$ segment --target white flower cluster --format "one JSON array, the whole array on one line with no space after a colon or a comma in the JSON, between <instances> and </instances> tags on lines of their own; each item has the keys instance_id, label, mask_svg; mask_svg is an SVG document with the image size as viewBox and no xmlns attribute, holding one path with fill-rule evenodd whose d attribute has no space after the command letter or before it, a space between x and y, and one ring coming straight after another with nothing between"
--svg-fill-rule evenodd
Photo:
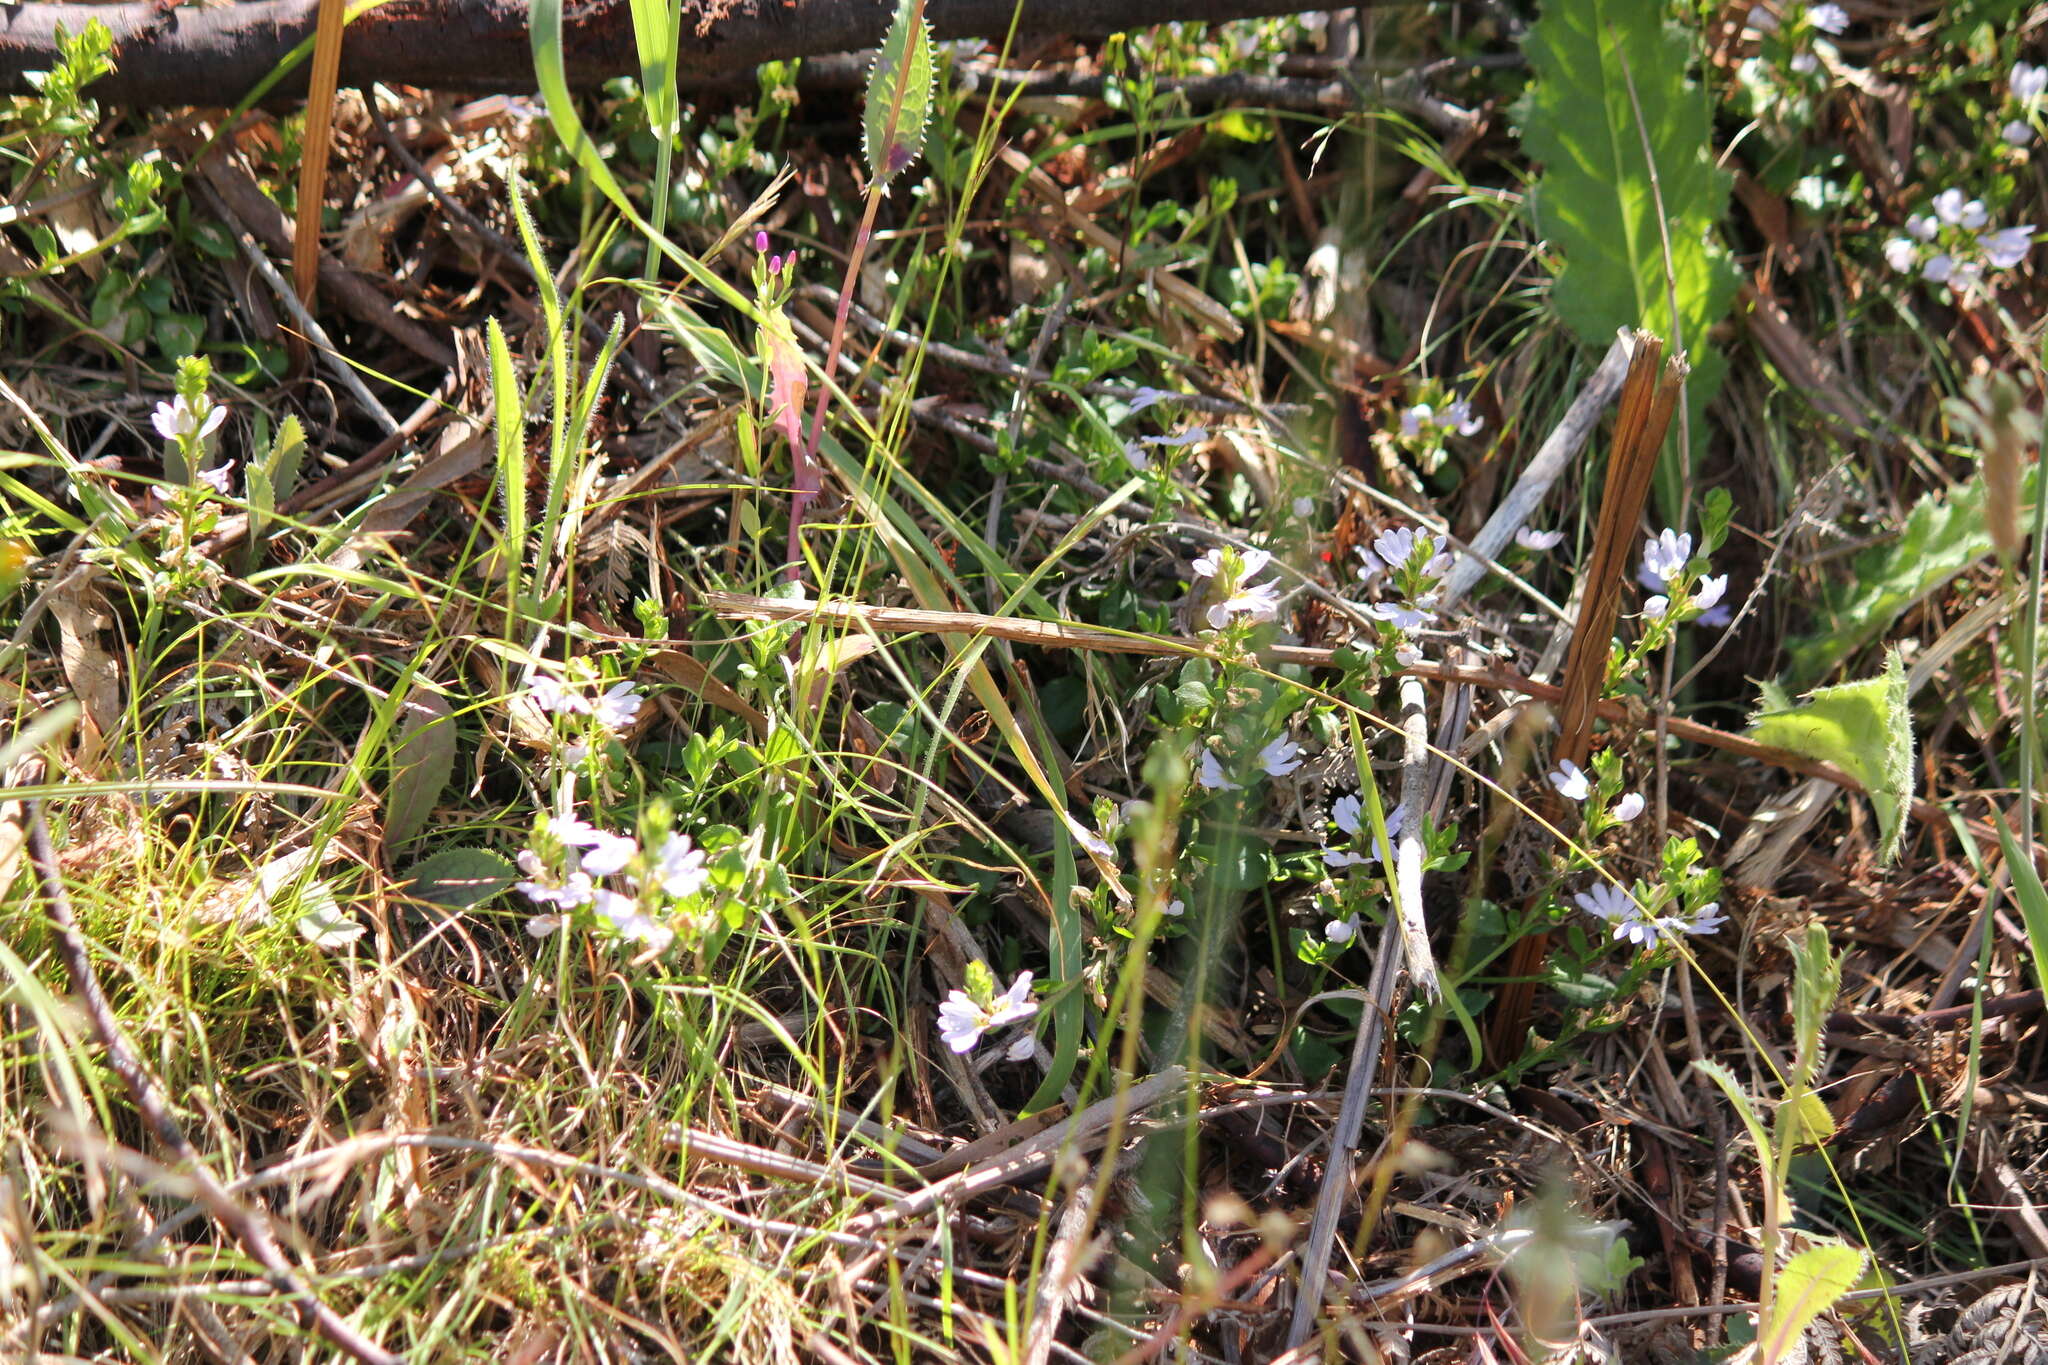
<instances>
[{"instance_id":1,"label":"white flower cluster","mask_svg":"<svg viewBox=\"0 0 2048 1365\"><path fill-rule=\"evenodd\" d=\"M1368 584L1384 573L1390 575L1394 598L1362 606L1364 613L1390 625L1403 634L1424 628L1434 621L1440 596L1437 582L1451 569L1451 556L1440 548L1432 533L1399 526L1379 533L1370 550L1361 548L1358 552L1363 562L1357 577ZM1395 646L1396 658L1405 666L1420 662L1421 652L1412 641L1403 638Z\"/></svg>"},{"instance_id":2,"label":"white flower cluster","mask_svg":"<svg viewBox=\"0 0 2048 1365\"><path fill-rule=\"evenodd\" d=\"M177 447L200 484L225 497L231 491L233 460L209 469L197 468L205 456L209 441L227 418L227 409L201 393L196 404L181 393L171 401L159 402L152 411L152 426L164 441Z\"/></svg>"},{"instance_id":3,"label":"white flower cluster","mask_svg":"<svg viewBox=\"0 0 2048 1365\"><path fill-rule=\"evenodd\" d=\"M1560 795L1570 801L1584 803L1594 795L1595 788L1592 776L1570 760L1561 760L1557 769L1548 773L1547 778ZM1615 801L1607 813L1614 821L1627 822L1636 819L1645 808L1645 801L1640 792L1627 792Z\"/></svg>"},{"instance_id":4,"label":"white flower cluster","mask_svg":"<svg viewBox=\"0 0 2048 1365\"><path fill-rule=\"evenodd\" d=\"M2008 73L2008 87L2013 102L2018 106L2019 114L2005 123L2001 130L2001 137L2007 144L2017 147L2030 145L2035 139L2036 132L2032 119L2041 113L2044 94L2048 94L2048 67L2024 62L2015 62Z\"/></svg>"},{"instance_id":5,"label":"white flower cluster","mask_svg":"<svg viewBox=\"0 0 2048 1365\"><path fill-rule=\"evenodd\" d=\"M1689 915L1650 916L1630 893L1609 883L1601 882L1573 897L1580 908L1610 925L1614 940L1630 942L1640 948L1651 948L1662 938L1679 934L1711 935L1728 921L1719 912L1718 902L1705 903Z\"/></svg>"},{"instance_id":6,"label":"white flower cluster","mask_svg":"<svg viewBox=\"0 0 2048 1365\"><path fill-rule=\"evenodd\" d=\"M1901 274L1916 272L1929 282L1942 285L1959 298L1980 290L1988 270L2007 270L2020 264L2029 255L2034 239L2034 224L1989 230L1989 214L1981 199L1967 199L1962 189L1951 187L1934 196L1927 212L1910 215L1905 224L1906 235L1889 239L1882 250L1888 267Z\"/></svg>"},{"instance_id":7,"label":"white flower cluster","mask_svg":"<svg viewBox=\"0 0 2048 1365\"><path fill-rule=\"evenodd\" d=\"M954 989L938 1009L938 1030L947 1047L957 1055L972 1051L987 1033L1029 1018L1037 1012L1038 1005L1030 998L1033 974L1028 970L1020 973L1008 990L983 1003L964 990ZM1023 1032L1012 1042L1005 1055L1008 1060L1020 1061L1031 1056L1035 1041L1029 1032Z\"/></svg>"},{"instance_id":8,"label":"white flower cluster","mask_svg":"<svg viewBox=\"0 0 2048 1365\"><path fill-rule=\"evenodd\" d=\"M616 683L594 698L587 697L574 686L550 674L536 673L529 688L529 696L543 712L558 717L588 716L606 736L617 736L630 726L637 717L645 699L629 680ZM563 745L559 756L570 768L580 765L590 752L589 746L580 740Z\"/></svg>"},{"instance_id":9,"label":"white flower cluster","mask_svg":"<svg viewBox=\"0 0 2048 1365\"><path fill-rule=\"evenodd\" d=\"M520 850L516 862L525 877L516 888L533 903L553 909L529 919L527 929L534 937L544 937L561 927L574 912L587 907L620 939L644 944L656 954L666 950L676 936L672 928L648 909L695 897L703 891L710 875L705 850L695 847L687 835L670 830L648 857L632 835L603 830L572 816L548 819L544 831L562 850L560 866L554 867L533 849ZM602 879L611 879L625 891L601 884Z\"/></svg>"},{"instance_id":10,"label":"white flower cluster","mask_svg":"<svg viewBox=\"0 0 2048 1365\"><path fill-rule=\"evenodd\" d=\"M1235 621L1266 622L1277 618L1280 606L1280 585L1273 579L1259 584L1251 582L1272 563L1271 552L1251 548L1241 552L1212 548L1194 561L1191 571L1196 578L1212 580L1222 597L1207 608L1206 617L1212 628L1222 629Z\"/></svg>"},{"instance_id":11,"label":"white flower cluster","mask_svg":"<svg viewBox=\"0 0 2048 1365\"><path fill-rule=\"evenodd\" d=\"M1728 575L1701 576L1696 584L1688 583L1688 568L1693 556L1693 537L1666 527L1659 535L1646 540L1643 560L1637 572L1638 581L1655 594L1645 600L1641 614L1654 621L1671 614L1673 596L1681 596L1681 614L1673 620L1697 618L1705 626L1726 626L1732 615L1722 603L1728 584Z\"/></svg>"}]
</instances>

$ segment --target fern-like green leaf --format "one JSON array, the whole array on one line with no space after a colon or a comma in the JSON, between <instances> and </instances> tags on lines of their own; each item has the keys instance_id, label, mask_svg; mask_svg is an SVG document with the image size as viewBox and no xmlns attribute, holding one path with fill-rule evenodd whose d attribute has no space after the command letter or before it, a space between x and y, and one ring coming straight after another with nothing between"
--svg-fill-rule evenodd
<instances>
[{"instance_id":1,"label":"fern-like green leaf","mask_svg":"<svg viewBox=\"0 0 2048 1365\"><path fill-rule=\"evenodd\" d=\"M933 97L935 80L930 29L923 17L921 0L899 0L889 32L875 59L864 102L863 147L870 174L877 183L887 181L906 168L922 153Z\"/></svg>"},{"instance_id":2,"label":"fern-like green leaf","mask_svg":"<svg viewBox=\"0 0 2048 1365\"><path fill-rule=\"evenodd\" d=\"M1685 348L1693 369L1686 390L1695 438L1703 428L1698 416L1723 376L1726 362L1707 346L1707 330L1728 314L1738 277L1712 233L1727 204L1732 178L1713 163L1712 107L1707 92L1686 75L1697 43L1663 18L1667 7L1635 0L1547 0L1524 45L1534 80L1516 110L1524 148L1544 169L1529 199L1539 230L1565 262L1553 285L1552 302L1560 318L1585 343L1605 349L1620 328L1642 326ZM1667 499L1682 468L1659 475L1659 500ZM1657 211L1660 197L1666 220L1661 231Z\"/></svg>"},{"instance_id":3,"label":"fern-like green leaf","mask_svg":"<svg viewBox=\"0 0 2048 1365\"><path fill-rule=\"evenodd\" d=\"M1913 742L1904 669L1896 650L1888 654L1885 672L1875 678L1817 689L1801 704L1790 707L1771 706L1754 716L1751 733L1758 742L1834 764L1859 780L1872 801L1880 826L1880 861L1892 860L1901 842L1912 795Z\"/></svg>"}]
</instances>

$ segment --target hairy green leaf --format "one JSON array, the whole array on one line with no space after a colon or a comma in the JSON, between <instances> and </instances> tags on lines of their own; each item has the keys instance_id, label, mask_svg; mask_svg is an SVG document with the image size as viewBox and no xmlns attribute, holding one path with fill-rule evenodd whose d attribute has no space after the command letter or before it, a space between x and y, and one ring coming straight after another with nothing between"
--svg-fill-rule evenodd
<instances>
[{"instance_id":1,"label":"hairy green leaf","mask_svg":"<svg viewBox=\"0 0 2048 1365\"><path fill-rule=\"evenodd\" d=\"M1879 859L1887 862L1898 852L1912 795L1913 742L1904 669L1896 650L1888 654L1885 672L1876 678L1815 689L1801 705L1768 704L1753 717L1751 733L1758 742L1836 765L1855 777L1869 794L1880 825Z\"/></svg>"},{"instance_id":2,"label":"hairy green leaf","mask_svg":"<svg viewBox=\"0 0 2048 1365\"><path fill-rule=\"evenodd\" d=\"M457 754L457 731L451 708L443 696L418 687L405 700L405 714L390 760L390 780L385 796L384 840L391 849L410 841L426 828L434 807L451 778Z\"/></svg>"},{"instance_id":3,"label":"hairy green leaf","mask_svg":"<svg viewBox=\"0 0 2048 1365\"><path fill-rule=\"evenodd\" d=\"M1952 495L1931 491L1915 504L1897 538L1859 553L1850 573L1830 575L1823 585L1817 616L1823 628L1791 644L1786 675L1793 685L1815 682L1848 656L1880 637L1904 612L1993 551L1992 532L1987 524L1985 483L1980 477ZM2025 470L2018 505L2030 505L2038 485L2038 465Z\"/></svg>"},{"instance_id":4,"label":"hairy green leaf","mask_svg":"<svg viewBox=\"0 0 2048 1365\"><path fill-rule=\"evenodd\" d=\"M933 97L935 75L929 26L922 16L921 0L899 0L889 32L875 58L864 102L863 147L870 174L876 182L885 182L910 165L922 151Z\"/></svg>"},{"instance_id":5,"label":"hairy green leaf","mask_svg":"<svg viewBox=\"0 0 2048 1365\"><path fill-rule=\"evenodd\" d=\"M1723 377L1726 361L1708 345L1707 330L1729 313L1738 283L1734 268L1712 235L1728 200L1732 177L1713 163L1712 106L1707 91L1687 75L1697 42L1663 17L1666 7L1633 0L1547 0L1524 45L1534 80L1515 111L1525 149L1544 169L1528 200L1539 230L1565 261L1551 292L1558 316L1585 343L1605 349L1620 328L1642 326L1685 348L1692 366L1686 398L1696 439L1702 428L1700 413ZM1660 471L1659 499L1669 497L1682 467Z\"/></svg>"},{"instance_id":6,"label":"hairy green leaf","mask_svg":"<svg viewBox=\"0 0 2048 1365\"><path fill-rule=\"evenodd\" d=\"M1863 1274L1865 1252L1843 1244L1820 1244L1794 1255L1780 1272L1768 1322L1761 1325L1758 1336L1757 1360L1774 1361L1788 1357L1810 1324L1855 1287Z\"/></svg>"},{"instance_id":7,"label":"hairy green leaf","mask_svg":"<svg viewBox=\"0 0 2048 1365\"><path fill-rule=\"evenodd\" d=\"M461 909L476 906L499 894L512 885L517 876L516 868L502 857L486 850L460 847L441 851L413 865L409 872L406 889L409 894L448 908Z\"/></svg>"}]
</instances>

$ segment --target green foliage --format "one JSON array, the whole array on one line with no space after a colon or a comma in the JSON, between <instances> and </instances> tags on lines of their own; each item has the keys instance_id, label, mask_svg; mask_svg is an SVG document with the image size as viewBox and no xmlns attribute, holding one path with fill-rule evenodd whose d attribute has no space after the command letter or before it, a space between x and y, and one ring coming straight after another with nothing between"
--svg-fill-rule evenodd
<instances>
[{"instance_id":1,"label":"green foliage","mask_svg":"<svg viewBox=\"0 0 2048 1365\"><path fill-rule=\"evenodd\" d=\"M476 848L457 847L440 851L414 864L410 870L407 891L415 897L452 909L468 908L482 904L511 886L517 874L512 864L497 854Z\"/></svg>"},{"instance_id":2,"label":"green foliage","mask_svg":"<svg viewBox=\"0 0 2048 1365\"><path fill-rule=\"evenodd\" d=\"M2025 927L2038 983L2048 988L2048 891L2032 860L2000 816L1994 812L2003 855L2012 880L2012 895L2020 910Z\"/></svg>"},{"instance_id":3,"label":"green foliage","mask_svg":"<svg viewBox=\"0 0 2048 1365\"><path fill-rule=\"evenodd\" d=\"M1803 704L1791 705L1780 688L1766 688L1765 706L1753 717L1751 733L1758 742L1836 765L1857 778L1869 794L1881 827L1879 857L1888 863L1899 848L1912 795L1913 742L1904 669L1896 650L1888 654L1885 672L1876 678L1815 689Z\"/></svg>"},{"instance_id":4,"label":"green foliage","mask_svg":"<svg viewBox=\"0 0 2048 1365\"><path fill-rule=\"evenodd\" d=\"M1980 477L1952 495L1932 491L1915 503L1898 538L1858 554L1849 573L1831 576L1821 587L1818 615L1822 629L1791 644L1785 677L1790 687L1812 684L1853 653L1881 637L1905 611L1993 551L1993 538L1986 521L1986 484ZM2038 485L2038 466L2025 471L2020 501L2031 500Z\"/></svg>"},{"instance_id":5,"label":"green foliage","mask_svg":"<svg viewBox=\"0 0 2048 1365\"><path fill-rule=\"evenodd\" d=\"M1855 1287L1863 1275L1865 1252L1853 1247L1832 1243L1813 1246L1792 1257L1779 1272L1776 1298L1758 1336L1757 1360L1771 1363L1791 1355L1809 1325Z\"/></svg>"},{"instance_id":6,"label":"green foliage","mask_svg":"<svg viewBox=\"0 0 2048 1365\"><path fill-rule=\"evenodd\" d=\"M1605 349L1620 328L1642 326L1684 346L1692 365L1686 400L1696 440L1704 427L1698 416L1721 382L1726 360L1708 345L1707 330L1729 313L1738 283L1732 263L1711 236L1728 200L1731 178L1713 160L1713 112L1707 91L1686 75L1697 45L1694 35L1664 20L1664 7L1631 0L1549 0L1523 46L1535 79L1515 111L1525 149L1544 169L1529 198L1538 229L1565 260L1552 288L1552 302L1560 318L1584 343ZM1660 470L1659 500L1673 508L1683 464Z\"/></svg>"},{"instance_id":7,"label":"green foliage","mask_svg":"<svg viewBox=\"0 0 2048 1365\"><path fill-rule=\"evenodd\" d=\"M876 55L865 97L863 117L863 149L870 173L876 183L885 183L911 164L923 150L936 79L929 26L923 17L921 0L899 0L888 34Z\"/></svg>"}]
</instances>

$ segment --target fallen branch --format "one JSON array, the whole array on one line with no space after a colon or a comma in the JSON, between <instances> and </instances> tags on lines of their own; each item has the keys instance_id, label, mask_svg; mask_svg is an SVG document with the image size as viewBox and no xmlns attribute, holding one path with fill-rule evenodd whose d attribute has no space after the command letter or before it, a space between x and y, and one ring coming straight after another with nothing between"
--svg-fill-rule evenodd
<instances>
[{"instance_id":1,"label":"fallen branch","mask_svg":"<svg viewBox=\"0 0 2048 1365\"><path fill-rule=\"evenodd\" d=\"M76 34L96 19L114 35L115 71L88 89L97 99L136 105L226 104L239 98L272 72L314 29L318 0L261 0L208 7L167 8L158 0L119 4L31 3L0 5L0 93L32 95L25 74L50 69L57 59L57 29ZM379 82L472 91L534 89L526 0L388 0L349 24L339 78L345 87ZM729 77L736 67L875 47L884 35L893 6L880 0L691 0L684 8L677 62L684 83L694 76ZM1084 0L1029 0L1018 17L1016 0L931 0L925 11L939 39L1005 39L1017 17L1017 38L1051 34L1095 36L1164 21L1207 22L1290 13L1306 7L1297 0ZM622 0L594 0L564 12L565 65L570 82L585 89L640 70L628 5ZM303 94L306 76L303 65L274 87L278 95Z\"/></svg>"}]
</instances>

